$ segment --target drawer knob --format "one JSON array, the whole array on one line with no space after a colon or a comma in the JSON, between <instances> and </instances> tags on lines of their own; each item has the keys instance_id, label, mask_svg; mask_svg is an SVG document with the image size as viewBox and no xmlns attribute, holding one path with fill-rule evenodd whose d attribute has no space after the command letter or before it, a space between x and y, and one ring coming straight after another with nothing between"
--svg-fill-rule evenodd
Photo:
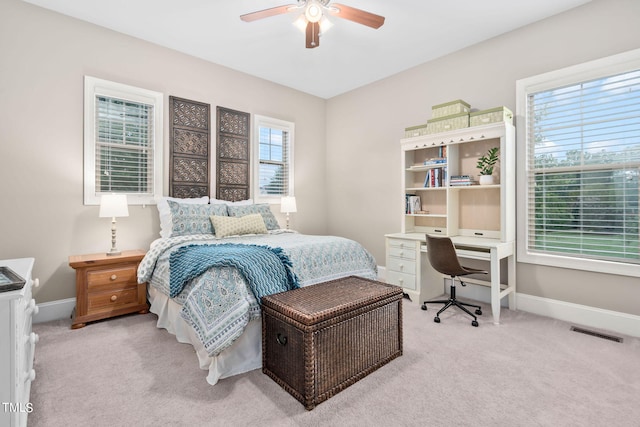
<instances>
[{"instance_id":1,"label":"drawer knob","mask_svg":"<svg viewBox=\"0 0 640 427\"><path fill-rule=\"evenodd\" d=\"M31 369L28 374L26 379L30 381L34 381L36 377L36 373L34 369Z\"/></svg>"},{"instance_id":2,"label":"drawer knob","mask_svg":"<svg viewBox=\"0 0 640 427\"><path fill-rule=\"evenodd\" d=\"M110 279L113 281L117 279L117 275L115 274L114 274L110 276Z\"/></svg>"},{"instance_id":3,"label":"drawer knob","mask_svg":"<svg viewBox=\"0 0 640 427\"><path fill-rule=\"evenodd\" d=\"M38 288L40 285L40 283L39 278L35 278L33 281L33 286L34 288Z\"/></svg>"},{"instance_id":4,"label":"drawer knob","mask_svg":"<svg viewBox=\"0 0 640 427\"><path fill-rule=\"evenodd\" d=\"M39 337L37 333L31 332L29 336L29 341L30 343L35 345L39 340Z\"/></svg>"},{"instance_id":5,"label":"drawer knob","mask_svg":"<svg viewBox=\"0 0 640 427\"><path fill-rule=\"evenodd\" d=\"M114 302L117 300L117 295L112 295L110 298L111 301Z\"/></svg>"},{"instance_id":6,"label":"drawer knob","mask_svg":"<svg viewBox=\"0 0 640 427\"><path fill-rule=\"evenodd\" d=\"M39 310L39 308L36 303L35 299L31 299L29 303L28 310L29 311L33 313L34 315L38 314Z\"/></svg>"}]
</instances>

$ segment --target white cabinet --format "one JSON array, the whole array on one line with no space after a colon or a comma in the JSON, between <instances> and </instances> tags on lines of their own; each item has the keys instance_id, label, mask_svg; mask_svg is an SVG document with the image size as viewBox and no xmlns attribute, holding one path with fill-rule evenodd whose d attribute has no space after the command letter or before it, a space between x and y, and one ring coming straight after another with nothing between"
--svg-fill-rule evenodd
<instances>
[{"instance_id":1,"label":"white cabinet","mask_svg":"<svg viewBox=\"0 0 640 427\"><path fill-rule=\"evenodd\" d=\"M21 290L0 292L0 425L10 427L27 426L27 416L34 409L29 401L31 383L35 378L35 372L33 368L34 352L38 337L32 330L32 318L38 311L38 307L32 297L32 288L38 286L38 279L32 280L33 257L9 260L0 260L0 266L6 266L25 279L26 283Z\"/></svg>"},{"instance_id":2,"label":"white cabinet","mask_svg":"<svg viewBox=\"0 0 640 427\"><path fill-rule=\"evenodd\" d=\"M434 134L401 139L401 191L397 200L398 212L401 218L401 232L386 235L386 266L387 282L401 287L413 302L421 302L445 293L443 276L431 268L426 256L425 234L450 236L462 257L491 261L490 279L492 307L494 311L494 322L498 323L500 299L507 295L513 296L515 291L515 128L509 123L501 122ZM494 170L494 184L478 185L479 172L476 167L478 159L492 147L499 147L499 161ZM499 267L501 259L508 259L508 284L501 280ZM453 183L451 177L469 176L473 181L473 185L461 185L460 181ZM409 198L420 201L409 211L407 202ZM510 297L510 307L515 309L515 299Z\"/></svg>"}]
</instances>

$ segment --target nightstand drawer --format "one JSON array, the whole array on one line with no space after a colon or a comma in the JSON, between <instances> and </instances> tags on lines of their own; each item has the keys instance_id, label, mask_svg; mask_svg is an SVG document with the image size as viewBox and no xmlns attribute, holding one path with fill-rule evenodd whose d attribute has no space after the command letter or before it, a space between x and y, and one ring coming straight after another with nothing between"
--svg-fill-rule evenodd
<instances>
[{"instance_id":1,"label":"nightstand drawer","mask_svg":"<svg viewBox=\"0 0 640 427\"><path fill-rule=\"evenodd\" d=\"M87 286L89 291L101 289L102 290L114 284L130 283L134 284L137 283L137 264L130 264L132 265L96 270L89 270L87 273Z\"/></svg>"},{"instance_id":2,"label":"nightstand drawer","mask_svg":"<svg viewBox=\"0 0 640 427\"><path fill-rule=\"evenodd\" d=\"M129 304L136 304L138 297L137 287L132 287L130 288L120 289L110 292L90 293L88 296L88 307L89 311L103 309L109 307L113 308Z\"/></svg>"}]
</instances>

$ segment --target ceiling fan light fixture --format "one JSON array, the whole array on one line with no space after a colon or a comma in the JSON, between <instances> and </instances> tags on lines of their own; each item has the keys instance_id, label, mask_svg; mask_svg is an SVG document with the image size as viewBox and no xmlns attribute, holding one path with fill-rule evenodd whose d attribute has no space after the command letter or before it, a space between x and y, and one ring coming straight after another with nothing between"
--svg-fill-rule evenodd
<instances>
[{"instance_id":1,"label":"ceiling fan light fixture","mask_svg":"<svg viewBox=\"0 0 640 427\"><path fill-rule=\"evenodd\" d=\"M293 23L293 25L297 27L303 34L306 32L307 20L305 16L304 15L300 15Z\"/></svg>"},{"instance_id":2,"label":"ceiling fan light fixture","mask_svg":"<svg viewBox=\"0 0 640 427\"><path fill-rule=\"evenodd\" d=\"M320 35L322 35L330 29L334 24L324 16L323 16L319 24L320 24Z\"/></svg>"},{"instance_id":3,"label":"ceiling fan light fixture","mask_svg":"<svg viewBox=\"0 0 640 427\"><path fill-rule=\"evenodd\" d=\"M307 6L305 10L305 16L308 21L315 23L320 21L323 16L322 7L315 1L310 1Z\"/></svg>"}]
</instances>

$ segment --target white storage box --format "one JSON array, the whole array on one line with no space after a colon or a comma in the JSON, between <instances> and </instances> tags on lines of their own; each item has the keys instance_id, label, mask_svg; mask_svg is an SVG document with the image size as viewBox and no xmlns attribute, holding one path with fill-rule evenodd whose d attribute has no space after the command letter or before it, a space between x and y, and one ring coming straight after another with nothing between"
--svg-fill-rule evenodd
<instances>
[{"instance_id":1,"label":"white storage box","mask_svg":"<svg viewBox=\"0 0 640 427\"><path fill-rule=\"evenodd\" d=\"M469 127L469 113L463 113L445 117L433 119L427 121L427 133L430 134L450 131L452 130Z\"/></svg>"},{"instance_id":2,"label":"white storage box","mask_svg":"<svg viewBox=\"0 0 640 427\"><path fill-rule=\"evenodd\" d=\"M513 114L508 108L504 107L499 107L491 109L470 113L470 126L486 125L487 124L499 122L506 122L512 124L513 122Z\"/></svg>"},{"instance_id":3,"label":"white storage box","mask_svg":"<svg viewBox=\"0 0 640 427\"><path fill-rule=\"evenodd\" d=\"M414 137L425 135L427 134L427 124L421 124L423 125L419 125L405 128L405 138L409 138Z\"/></svg>"},{"instance_id":4,"label":"white storage box","mask_svg":"<svg viewBox=\"0 0 640 427\"><path fill-rule=\"evenodd\" d=\"M470 105L462 100L456 100L447 103L436 105L432 107L432 118L434 119L453 115L457 115L463 113L470 113Z\"/></svg>"}]
</instances>

